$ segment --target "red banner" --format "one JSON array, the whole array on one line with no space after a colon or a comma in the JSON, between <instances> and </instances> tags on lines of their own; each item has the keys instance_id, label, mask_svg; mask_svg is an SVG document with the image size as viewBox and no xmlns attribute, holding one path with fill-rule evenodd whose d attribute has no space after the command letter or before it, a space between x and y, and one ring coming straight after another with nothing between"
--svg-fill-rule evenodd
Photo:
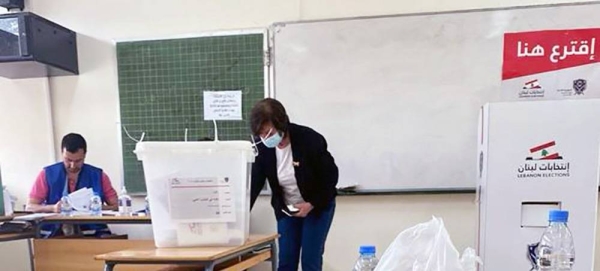
<instances>
[{"instance_id":1,"label":"red banner","mask_svg":"<svg viewBox=\"0 0 600 271\"><path fill-rule=\"evenodd\" d=\"M600 53L600 28L594 29L553 30L513 33L506 33L504 36L504 48L502 78L504 80L530 75L600 62L600 56L595 56Z\"/></svg>"}]
</instances>

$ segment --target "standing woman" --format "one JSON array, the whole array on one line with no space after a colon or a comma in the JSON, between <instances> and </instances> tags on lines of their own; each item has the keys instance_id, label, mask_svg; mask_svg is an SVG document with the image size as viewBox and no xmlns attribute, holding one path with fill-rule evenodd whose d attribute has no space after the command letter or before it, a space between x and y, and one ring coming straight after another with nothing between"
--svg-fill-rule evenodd
<instances>
[{"instance_id":1,"label":"standing woman","mask_svg":"<svg viewBox=\"0 0 600 271\"><path fill-rule=\"evenodd\" d=\"M338 169L333 158L327 149L327 142L323 136L311 128L291 123L282 104L274 99L268 98L258 102L252 109L250 119L251 131L256 138L258 153L252 169L251 206L253 206L267 179L272 191L271 205L274 209L279 235L279 271L297 271L300 258L303 271L318 271L322 270L325 241L333 219L335 207L336 187L338 180Z\"/></svg>"}]
</instances>

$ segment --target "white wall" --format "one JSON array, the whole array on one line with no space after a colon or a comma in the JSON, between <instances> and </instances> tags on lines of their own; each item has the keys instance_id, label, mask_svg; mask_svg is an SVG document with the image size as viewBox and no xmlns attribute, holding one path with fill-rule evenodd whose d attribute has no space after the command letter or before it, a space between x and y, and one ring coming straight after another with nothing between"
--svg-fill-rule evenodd
<instances>
[{"instance_id":1,"label":"white wall","mask_svg":"<svg viewBox=\"0 0 600 271\"><path fill-rule=\"evenodd\" d=\"M2 271L21 271L30 270L30 261L28 252L27 241L23 240L18 241L2 242L0 244L0 263L2 263Z\"/></svg>"},{"instance_id":2,"label":"white wall","mask_svg":"<svg viewBox=\"0 0 600 271\"><path fill-rule=\"evenodd\" d=\"M324 258L324 270L341 271L351 270L355 260L358 256L358 247L362 244L371 244L376 245L379 257L390 243L401 231L418 223L429 221L433 215L443 218L447 229L457 249L461 252L467 247L474 247L477 230L475 194L467 195L448 195L358 196L346 196L338 197L335 216L326 245L326 250ZM254 231L260 233L266 233L275 231L275 221L272 217L272 210L267 198L263 198L256 206L253 212L253 218L251 226ZM260 270L270 270L266 268Z\"/></svg>"},{"instance_id":3,"label":"white wall","mask_svg":"<svg viewBox=\"0 0 600 271\"><path fill-rule=\"evenodd\" d=\"M162 37L216 30L265 27L274 22L343 17L510 6L577 1L527 0L463 0L451 1L435 0L411 1L383 0L379 1L345 0L178 0L163 1L149 0L105 0L101 1L81 0L29 0L29 10L79 32L78 43L81 76L51 78L53 121L55 132L54 142L59 145L62 135L72 131L84 134L89 144L88 162L103 167L117 187L121 180L121 154L116 123L119 119L118 96L114 39L146 37ZM453 240L459 249L474 245L476 226L476 209L472 202L473 195L415 195L411 196L367 196L339 198L336 216L326 247L325 270L349 270L356 256L356 247L363 242L375 243L382 251L400 230L427 220L434 214L444 218ZM44 164L49 163L51 130L43 119L47 116L46 98L41 80L12 80L0 79L0 158L4 181L23 203L35 176ZM252 229L256 232L272 232L275 228L271 210L266 199L262 198L253 214ZM11 261L20 266L25 266L20 255L27 252L22 249L9 249L5 246L0 246L3 264Z\"/></svg>"},{"instance_id":4,"label":"white wall","mask_svg":"<svg viewBox=\"0 0 600 271\"><path fill-rule=\"evenodd\" d=\"M21 204L25 200L32 182L43 166L53 161L53 140L51 132L51 119L47 117L50 106L50 102L45 87L47 79L11 80L0 77L0 162L3 184L7 186L13 194L17 195Z\"/></svg>"}]
</instances>

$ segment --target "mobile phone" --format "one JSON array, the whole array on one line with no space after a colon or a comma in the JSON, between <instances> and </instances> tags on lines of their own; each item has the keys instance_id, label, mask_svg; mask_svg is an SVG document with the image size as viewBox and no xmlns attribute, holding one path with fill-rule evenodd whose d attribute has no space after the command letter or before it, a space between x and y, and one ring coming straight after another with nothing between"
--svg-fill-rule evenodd
<instances>
[{"instance_id":1,"label":"mobile phone","mask_svg":"<svg viewBox=\"0 0 600 271\"><path fill-rule=\"evenodd\" d=\"M298 208L297 208L292 204L288 205L287 206L288 210L293 213L296 213L300 211Z\"/></svg>"},{"instance_id":2,"label":"mobile phone","mask_svg":"<svg viewBox=\"0 0 600 271\"><path fill-rule=\"evenodd\" d=\"M291 217L295 214L299 212L299 209L294 206L295 205L289 204L291 205L287 205L287 211L286 209L282 209L282 212Z\"/></svg>"}]
</instances>

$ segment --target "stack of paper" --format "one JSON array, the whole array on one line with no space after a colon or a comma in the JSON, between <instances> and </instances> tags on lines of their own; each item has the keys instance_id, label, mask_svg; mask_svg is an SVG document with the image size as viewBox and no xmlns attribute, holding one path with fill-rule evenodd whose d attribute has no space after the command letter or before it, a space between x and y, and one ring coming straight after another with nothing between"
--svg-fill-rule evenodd
<instances>
[{"instance_id":1,"label":"stack of paper","mask_svg":"<svg viewBox=\"0 0 600 271\"><path fill-rule=\"evenodd\" d=\"M94 195L93 189L89 188L82 188L68 195L69 199L70 202L74 210L84 212L89 212L89 205L91 197Z\"/></svg>"},{"instance_id":2,"label":"stack of paper","mask_svg":"<svg viewBox=\"0 0 600 271\"><path fill-rule=\"evenodd\" d=\"M36 214L32 214L19 216L14 217L13 220L28 221L32 221L40 219L45 217L54 216L58 214L52 213L34 213Z\"/></svg>"},{"instance_id":3,"label":"stack of paper","mask_svg":"<svg viewBox=\"0 0 600 271\"><path fill-rule=\"evenodd\" d=\"M117 211L107 210L103 210L102 213L102 215L113 216L118 216L119 214L119 212Z\"/></svg>"}]
</instances>

